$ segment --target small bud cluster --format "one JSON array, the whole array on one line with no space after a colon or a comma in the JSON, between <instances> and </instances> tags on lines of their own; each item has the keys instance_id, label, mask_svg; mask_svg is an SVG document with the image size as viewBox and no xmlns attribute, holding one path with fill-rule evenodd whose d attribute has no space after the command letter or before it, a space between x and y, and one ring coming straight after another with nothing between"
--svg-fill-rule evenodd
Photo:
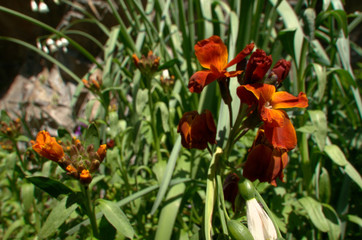
<instances>
[{"instance_id":1,"label":"small bud cluster","mask_svg":"<svg viewBox=\"0 0 362 240\"><path fill-rule=\"evenodd\" d=\"M21 128L21 123L19 118L18 118L9 123L3 122L5 121L0 121L0 132L5 136L8 138L13 138L19 135Z\"/></svg>"},{"instance_id":2,"label":"small bud cluster","mask_svg":"<svg viewBox=\"0 0 362 240\"><path fill-rule=\"evenodd\" d=\"M175 82L175 78L174 75L171 75L170 77L169 71L166 69L162 71L162 75L160 77L160 81L162 86L165 91L167 91L171 90Z\"/></svg>"},{"instance_id":3,"label":"small bud cluster","mask_svg":"<svg viewBox=\"0 0 362 240\"><path fill-rule=\"evenodd\" d=\"M140 60L135 53L134 55L133 53L133 59L136 66L141 72L144 76L153 76L158 70L159 65L160 61L160 57L155 56L151 50L148 53L147 57L143 55Z\"/></svg>"},{"instance_id":4,"label":"small bud cluster","mask_svg":"<svg viewBox=\"0 0 362 240\"><path fill-rule=\"evenodd\" d=\"M67 45L68 47L69 43L67 39L62 37L63 38L55 39L49 38L47 39L42 43L38 41L37 44L37 48L42 50L43 52L48 53L53 53L59 50L63 51L65 54L68 50Z\"/></svg>"},{"instance_id":5,"label":"small bud cluster","mask_svg":"<svg viewBox=\"0 0 362 240\"><path fill-rule=\"evenodd\" d=\"M102 78L102 74L101 70L97 70L91 75L90 75L89 79L90 80L82 79L82 81L84 85L87 89L92 90L97 92L98 91L101 89L103 83Z\"/></svg>"},{"instance_id":6,"label":"small bud cluster","mask_svg":"<svg viewBox=\"0 0 362 240\"><path fill-rule=\"evenodd\" d=\"M32 0L30 1L31 9L34 12L44 13L48 13L49 11L49 9L46 3L45 4L43 0L42 0L38 3L34 0Z\"/></svg>"},{"instance_id":7,"label":"small bud cluster","mask_svg":"<svg viewBox=\"0 0 362 240\"><path fill-rule=\"evenodd\" d=\"M85 149L81 142L77 139L75 140L69 151L69 155L65 155L64 158L60 159L57 163L68 172L66 173L76 179L79 179L82 184L89 184L92 180L91 173L95 172L99 167L100 163L102 163L105 157L106 153L106 145L101 145L97 151L94 151L94 146L90 145Z\"/></svg>"}]
</instances>

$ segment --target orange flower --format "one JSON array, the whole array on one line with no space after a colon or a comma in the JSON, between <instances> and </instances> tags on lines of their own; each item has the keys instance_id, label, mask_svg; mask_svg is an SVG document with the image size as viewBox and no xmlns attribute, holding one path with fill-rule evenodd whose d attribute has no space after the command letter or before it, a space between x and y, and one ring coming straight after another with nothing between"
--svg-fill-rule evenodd
<instances>
[{"instance_id":1,"label":"orange flower","mask_svg":"<svg viewBox=\"0 0 362 240\"><path fill-rule=\"evenodd\" d=\"M283 181L284 173L283 175L283 170L286 166L288 162L288 155L286 150L275 148L269 143L266 137L263 129L259 129L258 133L248 156L245 164L243 170L243 176L254 182L257 178L261 182L268 182L275 186L276 186L276 179L278 178Z\"/></svg>"},{"instance_id":2,"label":"orange flower","mask_svg":"<svg viewBox=\"0 0 362 240\"><path fill-rule=\"evenodd\" d=\"M243 104L244 103L251 105L255 104L258 105L258 111L261 119L264 123L265 134L267 138L272 144L275 147L290 150L296 146L297 142L295 130L286 112L280 109L297 107L300 108L304 108L308 106L308 100L305 94L302 92L296 97L284 91L276 92L275 86L267 84L249 84L240 86L237 89L237 94Z\"/></svg>"},{"instance_id":3,"label":"orange flower","mask_svg":"<svg viewBox=\"0 0 362 240\"><path fill-rule=\"evenodd\" d=\"M50 136L49 132L42 130L44 131L41 131L37 134L36 141L31 141L32 147L34 150L42 156L48 159L52 160L56 162L63 158L64 154L63 148L58 144L55 138Z\"/></svg>"},{"instance_id":4,"label":"orange flower","mask_svg":"<svg viewBox=\"0 0 362 240\"><path fill-rule=\"evenodd\" d=\"M80 182L83 184L89 184L92 180L92 176L90 174L89 170L83 169L79 176Z\"/></svg>"},{"instance_id":5,"label":"orange flower","mask_svg":"<svg viewBox=\"0 0 362 240\"><path fill-rule=\"evenodd\" d=\"M205 112L199 115L197 111L193 111L184 113L184 114L180 120L177 130L177 132L181 134L182 140L182 145L186 148L190 149L191 148L195 148L203 150L207 147L207 143L216 144L216 128L211 112L205 109Z\"/></svg>"},{"instance_id":6,"label":"orange flower","mask_svg":"<svg viewBox=\"0 0 362 240\"><path fill-rule=\"evenodd\" d=\"M105 159L106 154L107 144L102 144L104 145L100 145L97 151L97 153L101 161L103 161L104 157Z\"/></svg>"},{"instance_id":7,"label":"orange flower","mask_svg":"<svg viewBox=\"0 0 362 240\"><path fill-rule=\"evenodd\" d=\"M199 61L201 66L210 70L205 70L199 71L192 75L189 81L188 87L191 93L192 92L200 93L204 87L217 79L221 79L230 77L234 77L240 74L243 71L235 71L227 72L226 69L231 66L236 64L243 60L246 56L250 54L254 47L254 42L248 45L231 61L227 64L228 56L227 47L218 36L211 36L210 38L200 41L194 47L196 56Z\"/></svg>"}]
</instances>

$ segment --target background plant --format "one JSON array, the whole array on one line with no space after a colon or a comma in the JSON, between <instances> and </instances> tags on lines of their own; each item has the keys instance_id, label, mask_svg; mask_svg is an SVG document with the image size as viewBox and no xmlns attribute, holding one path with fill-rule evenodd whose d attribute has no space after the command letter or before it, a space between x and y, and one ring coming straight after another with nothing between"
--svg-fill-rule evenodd
<instances>
[{"instance_id":1,"label":"background plant","mask_svg":"<svg viewBox=\"0 0 362 240\"><path fill-rule=\"evenodd\" d=\"M229 130L228 110L215 83L210 85L199 95L190 93L186 87L193 72L201 69L192 50L196 42L214 35L220 36L227 45L230 59L251 42L273 56L273 62L285 58L292 61L292 69L282 88L294 95L305 91L309 99L308 110L289 113L298 132L298 148L291 152L284 183L278 183L278 188L262 183L253 183L273 213L279 228L285 238L330 239L357 238L361 236L361 217L359 213L362 180L359 173L361 153L361 126L362 106L358 82L350 61L350 47L358 51L359 47L348 39L349 33L361 24L361 13L346 14L341 1L298 1L293 5L285 1L164 1L153 1L107 1L107 5L112 12L116 24L110 29L93 13L70 1L58 1L86 16L57 30L42 22L0 6L1 13L17 16L42 27L50 33L46 36L39 36L39 40L51 38L68 40L68 48L77 50L95 65L86 76L77 76L51 54L23 41L5 36L0 39L17 43L35 51L67 73L79 84L73 100L73 107L84 86L81 79L89 81L101 79L100 87L89 87L96 98L87 104L84 118L74 117L74 121L85 124L80 138L88 144L109 143L106 159L90 185L99 229L105 239L125 237L143 239L204 239L204 210L208 170L211 159L207 151L183 150L176 130L179 119L185 111L209 109L216 118L218 146L222 146ZM46 238L56 236L62 239L89 236L90 222L79 206L79 186L50 161L45 161L30 150L29 140L35 138L34 131L20 116L23 132L15 136L1 135L1 141L10 140L11 149L1 149L1 225L3 238ZM136 66L131 55L146 56L150 50L159 58L159 64L152 74L144 75ZM251 131L237 143L228 159L236 164L243 162L255 136ZM73 31L71 27L86 22L100 28L107 37L105 45L85 32ZM102 50L101 61L72 39L76 35L81 35L95 42ZM211 225L215 236L227 238L220 228L220 217L216 212ZM229 214L240 221L245 220L242 208L234 214L231 206L227 205ZM71 139L72 134L59 127L57 136L64 141ZM3 111L0 119L9 125L12 120ZM101 103L95 115L91 113L96 102ZM236 89L237 83L234 78L229 87ZM238 101L233 101L232 107L237 113ZM170 72L161 81L163 71ZM237 99L236 92L232 92L232 99Z\"/></svg>"}]
</instances>

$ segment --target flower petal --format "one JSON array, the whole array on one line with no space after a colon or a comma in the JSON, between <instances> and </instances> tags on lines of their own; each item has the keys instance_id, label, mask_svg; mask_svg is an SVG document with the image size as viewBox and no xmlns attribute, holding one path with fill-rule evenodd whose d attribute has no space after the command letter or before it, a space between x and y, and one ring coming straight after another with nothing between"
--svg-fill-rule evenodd
<instances>
[{"instance_id":1,"label":"flower petal","mask_svg":"<svg viewBox=\"0 0 362 240\"><path fill-rule=\"evenodd\" d=\"M215 36L211 36L210 38L203 40L199 41L195 46L194 48L195 50L195 54L200 63L202 67L209 69L210 69L210 65L214 65L219 71L222 71L227 64L228 56L227 48L226 46L220 38L221 37Z\"/></svg>"},{"instance_id":2,"label":"flower petal","mask_svg":"<svg viewBox=\"0 0 362 240\"><path fill-rule=\"evenodd\" d=\"M291 150L294 149L297 144L297 142L296 133L293 125L289 119L290 118L286 118L285 117L283 126L279 127L271 127L265 124L264 125L264 129L266 137L271 144L272 144L274 148L278 148L287 150Z\"/></svg>"},{"instance_id":3,"label":"flower petal","mask_svg":"<svg viewBox=\"0 0 362 240\"><path fill-rule=\"evenodd\" d=\"M267 167L269 164L269 162L272 157L272 149L266 146L267 145L260 144L253 148L252 149L248 156L245 164L243 170L243 176L251 181L255 181L257 179L265 179L265 175Z\"/></svg>"},{"instance_id":4,"label":"flower petal","mask_svg":"<svg viewBox=\"0 0 362 240\"><path fill-rule=\"evenodd\" d=\"M246 85L242 85L237 88L237 95L240 99L241 103L244 103L250 106L254 104L257 104L259 96L254 94L254 92L249 90Z\"/></svg>"},{"instance_id":5,"label":"flower petal","mask_svg":"<svg viewBox=\"0 0 362 240\"><path fill-rule=\"evenodd\" d=\"M201 93L201 92L205 86L214 81L217 79L217 75L215 75L212 71L208 70L203 70L205 71L199 71L193 74L190 79L189 82L188 87L191 93L192 92Z\"/></svg>"},{"instance_id":6,"label":"flower petal","mask_svg":"<svg viewBox=\"0 0 362 240\"><path fill-rule=\"evenodd\" d=\"M226 77L234 77L240 75L243 71L238 70L240 71L235 71L225 72L224 75Z\"/></svg>"},{"instance_id":7,"label":"flower petal","mask_svg":"<svg viewBox=\"0 0 362 240\"><path fill-rule=\"evenodd\" d=\"M308 100L305 93L300 92L298 96L299 97L296 97L289 93L284 91L280 91L282 92L276 92L273 96L271 100L271 104L274 109L285 108L294 108L292 107L304 108L308 106Z\"/></svg>"},{"instance_id":8,"label":"flower petal","mask_svg":"<svg viewBox=\"0 0 362 240\"><path fill-rule=\"evenodd\" d=\"M288 118L287 114L282 110L279 110L269 109L265 107L262 107L260 111L260 116L262 121L269 127L279 127L283 126L285 117L286 118Z\"/></svg>"},{"instance_id":9,"label":"flower petal","mask_svg":"<svg viewBox=\"0 0 362 240\"><path fill-rule=\"evenodd\" d=\"M246 83L254 83L258 82L263 79L265 75L269 69L272 63L272 57L269 55L268 57L266 54L263 50L259 49L257 49L251 56L248 62L245 74Z\"/></svg>"},{"instance_id":10,"label":"flower petal","mask_svg":"<svg viewBox=\"0 0 362 240\"><path fill-rule=\"evenodd\" d=\"M251 53L254 48L255 44L253 43L251 43L245 47L238 55L225 66L225 69L231 66L240 62L247 56Z\"/></svg>"},{"instance_id":11,"label":"flower petal","mask_svg":"<svg viewBox=\"0 0 362 240\"><path fill-rule=\"evenodd\" d=\"M271 71L270 75L268 76L270 77L274 74L277 78L277 83L279 84L284 81L284 80L287 76L289 72L291 67L291 62L289 61L284 60L286 59L280 59L275 65Z\"/></svg>"}]
</instances>

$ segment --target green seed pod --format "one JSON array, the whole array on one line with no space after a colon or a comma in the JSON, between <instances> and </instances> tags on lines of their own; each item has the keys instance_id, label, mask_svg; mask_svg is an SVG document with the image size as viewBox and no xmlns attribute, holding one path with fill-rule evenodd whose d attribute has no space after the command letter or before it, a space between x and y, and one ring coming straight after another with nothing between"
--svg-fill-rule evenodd
<instances>
[{"instance_id":1,"label":"green seed pod","mask_svg":"<svg viewBox=\"0 0 362 240\"><path fill-rule=\"evenodd\" d=\"M246 201L251 199L254 198L255 198L255 190L253 185L252 182L246 179L244 181L238 184L239 191L242 196Z\"/></svg>"},{"instance_id":2,"label":"green seed pod","mask_svg":"<svg viewBox=\"0 0 362 240\"><path fill-rule=\"evenodd\" d=\"M229 234L233 240L252 240L254 239L249 230L245 225L235 220L229 220L227 223Z\"/></svg>"}]
</instances>

